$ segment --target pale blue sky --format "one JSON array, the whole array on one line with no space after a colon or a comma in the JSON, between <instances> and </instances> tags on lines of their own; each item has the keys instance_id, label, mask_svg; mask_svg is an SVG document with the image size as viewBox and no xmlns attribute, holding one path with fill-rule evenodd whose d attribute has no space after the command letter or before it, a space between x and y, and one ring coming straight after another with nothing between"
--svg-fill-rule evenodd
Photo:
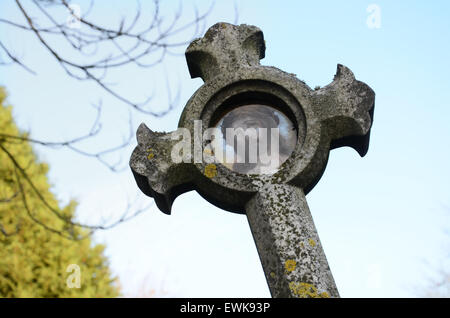
<instances>
[{"instance_id":1,"label":"pale blue sky","mask_svg":"<svg viewBox=\"0 0 450 318\"><path fill-rule=\"evenodd\" d=\"M369 153L363 159L349 147L333 150L324 176L307 198L338 289L343 297L414 297L430 275L429 267L442 267L447 245L443 230L449 227L450 203L450 104L450 3L446 1L260 1L238 1L239 23L254 24L263 30L267 48L262 64L271 65L296 75L311 87L331 83L338 62L349 67L358 79L370 85L377 94ZM116 229L96 234L97 241L106 243L111 265L129 296L155 288L155 296L206 297L268 297L269 293L245 216L219 211L195 193L186 193L175 201L171 217L164 215L155 208ZM107 95L93 83L81 83L69 78L33 37L15 29L1 25L0 38L17 52L39 75L35 76L16 66L0 68L0 85L7 86L16 119L22 129L30 129L33 137L54 140L70 138L86 131L95 115L89 104L102 99L104 107L104 134L85 147L96 150L117 143L127 132L128 107ZM81 220L94 223L102 217L119 215L126 204L127 196L134 198L136 186L130 171L114 176L97 162L66 151L52 151L36 147L41 159L50 162L50 179L62 203L73 197L80 202L78 213ZM175 55L157 69L144 71L131 67L113 75L121 92L141 100L155 91L154 108L163 109L167 106L165 79L182 88L179 106L167 117L156 119L134 114L134 130L141 121L154 130L175 130L183 105L202 83L201 79L190 80L184 57ZM131 1L97 1L96 17L108 23L117 20ZM218 1L207 21L208 27L219 21L234 22L233 1ZM381 8L381 29L369 29L366 23L369 13L365 10L373 2ZM15 19L20 16L13 1L0 1L0 16ZM163 1L168 13L178 1ZM126 163L134 145L121 154ZM206 8L209 1L197 1L199 8ZM192 1L182 1L185 7L190 8ZM86 1L74 1L84 8ZM151 198L140 196L146 204Z\"/></svg>"}]
</instances>

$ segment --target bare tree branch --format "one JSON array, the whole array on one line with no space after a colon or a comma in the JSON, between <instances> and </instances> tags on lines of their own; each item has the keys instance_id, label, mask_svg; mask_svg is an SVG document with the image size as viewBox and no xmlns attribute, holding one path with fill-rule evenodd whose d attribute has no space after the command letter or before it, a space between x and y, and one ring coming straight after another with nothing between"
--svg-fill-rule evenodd
<instances>
[{"instance_id":1,"label":"bare tree branch","mask_svg":"<svg viewBox=\"0 0 450 318\"><path fill-rule=\"evenodd\" d=\"M25 65L16 57L7 49L1 41L0 42L0 48L4 49L3 50L12 61L13 62L19 65L27 71L34 75L36 75L36 73L27 66Z\"/></svg>"},{"instance_id":2,"label":"bare tree branch","mask_svg":"<svg viewBox=\"0 0 450 318\"><path fill-rule=\"evenodd\" d=\"M88 133L69 140L61 141L47 141L31 138L25 135L14 135L2 133L0 131L0 142L4 142L8 143L15 142L24 142L24 141L50 148L55 148L59 149L64 147L76 153L87 157L91 157L96 159L112 171L117 172L121 171L125 168L120 168L121 161L113 164L104 159L105 155L116 152L127 147L130 143L134 135L133 131L131 114L130 114L128 123L129 129L128 136L119 144L115 146L95 152L88 152L75 145L81 142L90 139L98 135L101 131L101 126L100 122L101 116L101 110L102 108L101 103L97 106L93 105L97 112L95 119Z\"/></svg>"},{"instance_id":3,"label":"bare tree branch","mask_svg":"<svg viewBox=\"0 0 450 318\"><path fill-rule=\"evenodd\" d=\"M50 25L43 28L37 24L36 19L31 17L27 8L23 5L21 0L15 0L16 4L26 21L25 25L1 18L0 22L33 33L42 45L56 60L69 76L82 81L89 80L95 83L109 94L125 104L142 113L156 117L164 116L174 108L172 104L165 111L155 112L146 106L151 102L152 98L148 97L143 102L136 102L118 92L105 82L106 70L133 64L143 68L150 68L162 63L167 53L174 54L169 48L185 47L194 37L200 36L204 29L200 27L208 14L212 11L215 2L203 13L199 13L198 9L194 6L194 17L192 21L179 25L183 9L181 5L168 25L163 26L159 8L160 4L158 0L154 0L154 12L150 24L142 30L136 29L141 19L141 6L138 0L135 17L127 24L123 18L115 28L101 26L87 19L87 13L79 17L75 15L69 3L64 0L47 1L37 0L31 1ZM112 52L105 56L86 63L80 63L71 58L65 57L46 39L45 35L61 37L77 52L85 56L97 57L95 54L85 52L88 48L94 46L96 52L99 45L103 43L112 43L116 49L116 52ZM59 22L48 10L50 6L62 7L83 25L88 31L69 27L66 23ZM14 56L4 44L0 42L0 46L12 62L21 66L28 71L35 73L18 58ZM192 29L193 34L184 41L171 41L179 34ZM134 44L126 48L118 40L134 40ZM103 70L103 76L96 75L95 70ZM157 58L150 62L145 61L155 54Z\"/></svg>"},{"instance_id":4,"label":"bare tree branch","mask_svg":"<svg viewBox=\"0 0 450 318\"><path fill-rule=\"evenodd\" d=\"M174 95L166 75L168 107L161 111L155 111L149 104L153 99L152 95L137 103L133 98L123 95L108 82L109 70L135 65L145 71L162 63L168 54L178 56L177 50L186 46L196 37L200 36L205 29L207 17L214 7L214 0L205 12L201 12L194 6L193 18L185 23L180 23L185 10L181 3L171 19L163 15L159 0L153 0L151 16L144 16L140 1L136 1L136 10L130 19L122 18L117 25L111 26L100 25L89 17L94 7L95 0L91 0L88 9L79 17L68 1L64 0L13 0L25 21L14 21L7 17L0 17L0 23L7 27L11 27L33 35L40 45L49 53L68 76L81 81L90 81L124 104L141 113L155 117L162 117L174 109L180 97L180 87ZM116 221L102 222L97 226L74 221L71 216L67 216L57 207L50 203L35 184L28 168L34 163L34 159L22 166L9 149L9 145L27 142L51 149L68 149L80 155L95 159L114 172L122 171L121 160L111 163L106 156L120 152L130 144L134 135L131 111L129 121L129 132L118 145L96 151L87 151L83 143L98 137L102 131L101 118L102 103L96 107L96 115L92 125L87 132L71 139L56 141L39 140L26 134L13 135L0 131L0 151L4 152L14 167L15 182L17 190L12 196L0 199L1 204L10 204L16 202L19 197L28 217L34 222L45 229L68 239L78 240L88 236L97 230L106 230L127 221L148 210L149 206L137 208L129 202L121 216ZM37 73L24 63L25 59L14 54L14 49L4 41L0 41L0 65L17 64L31 74ZM53 228L41 220L30 204L31 196L37 199L47 211L62 221L62 228ZM68 15L80 24L82 28L73 28L65 21ZM18 225L15 232L8 231L0 223L0 231L5 237L19 232ZM83 228L88 231L81 237L77 228ZM55 39L64 45L55 45ZM72 51L65 51L64 44ZM55 14L54 9L59 10L59 14ZM60 15L61 11L67 14Z\"/></svg>"},{"instance_id":5,"label":"bare tree branch","mask_svg":"<svg viewBox=\"0 0 450 318\"><path fill-rule=\"evenodd\" d=\"M19 223L16 227L15 231L11 232L6 231L3 225L0 222L0 233L1 233L6 237L12 236L16 234L20 231L20 226Z\"/></svg>"},{"instance_id":6,"label":"bare tree branch","mask_svg":"<svg viewBox=\"0 0 450 318\"><path fill-rule=\"evenodd\" d=\"M11 196L6 198L2 198L0 199L0 203L7 203L11 202L14 198L16 198L19 193L20 192L16 192Z\"/></svg>"},{"instance_id":7,"label":"bare tree branch","mask_svg":"<svg viewBox=\"0 0 450 318\"><path fill-rule=\"evenodd\" d=\"M61 213L58 208L53 207L43 195L31 179L31 178L21 166L10 152L0 143L0 148L9 158L13 164L17 183L23 204L28 216L37 224L52 232L68 239L79 240L83 239L91 235L96 230L108 230L120 224L130 220L148 210L153 204L137 209L131 214L129 212L132 207L132 204L128 203L127 207L121 217L115 221L98 225L88 225L73 221L71 216L66 216ZM64 222L63 224L69 225L69 228L64 230L59 230L49 226L37 218L30 208L27 199L27 194L23 186L22 180L26 181L36 196L45 207L45 208L59 219ZM85 228L89 230L85 235L79 236L73 229L73 227ZM7 233L1 225L0 231L6 236L12 235L12 233ZM68 231L70 235L66 235Z\"/></svg>"}]
</instances>

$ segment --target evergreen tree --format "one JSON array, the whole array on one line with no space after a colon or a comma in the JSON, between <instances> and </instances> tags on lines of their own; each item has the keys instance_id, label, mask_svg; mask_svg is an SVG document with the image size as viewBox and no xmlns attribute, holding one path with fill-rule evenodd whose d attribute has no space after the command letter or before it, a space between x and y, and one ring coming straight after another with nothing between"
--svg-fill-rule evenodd
<instances>
[{"instance_id":1,"label":"evergreen tree","mask_svg":"<svg viewBox=\"0 0 450 318\"><path fill-rule=\"evenodd\" d=\"M6 94L4 89L0 87L0 297L115 297L119 295L116 279L112 278L104 253L104 245L93 245L88 235L88 231L72 224L77 203L73 202L62 208L51 191L47 176L48 166L38 161L28 141L19 139L28 135L19 131L12 118L12 107L4 105ZM2 134L16 136L18 139L2 138ZM80 278L78 287L78 272Z\"/></svg>"}]
</instances>

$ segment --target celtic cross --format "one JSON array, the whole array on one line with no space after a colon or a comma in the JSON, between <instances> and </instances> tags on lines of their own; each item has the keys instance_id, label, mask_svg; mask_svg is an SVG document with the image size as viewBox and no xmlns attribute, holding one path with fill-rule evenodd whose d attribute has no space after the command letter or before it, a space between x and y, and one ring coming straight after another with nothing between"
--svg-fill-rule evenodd
<instances>
[{"instance_id":1,"label":"celtic cross","mask_svg":"<svg viewBox=\"0 0 450 318\"><path fill-rule=\"evenodd\" d=\"M177 196L187 191L194 190L211 203L227 211L246 214L271 293L272 297L340 297L317 233L305 196L317 183L325 170L330 150L341 146L351 146L363 157L367 152L373 116L375 94L369 86L357 80L347 67L339 64L333 81L323 88L312 90L294 75L272 67L259 65L265 54L265 44L261 30L254 26L219 23L211 27L201 39L194 40L186 50L186 58L191 78L201 77L204 83L188 101L180 118L177 131L168 133L154 132L142 123L137 131L137 145L130 159L130 165L139 188L147 195L153 197L161 212L170 214L172 204ZM245 162L250 157L244 152L244 161L229 163L215 159L219 146L225 152L236 150L232 139L221 143L220 133L228 134L228 128L276 128L279 144L274 144L269 152L278 154L277 163L264 170L265 164L258 162ZM246 134L243 139L246 143L242 149L249 152L248 142L266 136ZM217 128L215 136L208 132L208 128Z\"/></svg>"}]
</instances>

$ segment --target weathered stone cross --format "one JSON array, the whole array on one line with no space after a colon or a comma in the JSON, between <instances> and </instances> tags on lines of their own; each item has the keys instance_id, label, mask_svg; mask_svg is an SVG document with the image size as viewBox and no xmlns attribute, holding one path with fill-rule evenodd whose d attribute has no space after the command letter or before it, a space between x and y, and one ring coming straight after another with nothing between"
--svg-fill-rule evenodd
<instances>
[{"instance_id":1,"label":"weathered stone cross","mask_svg":"<svg viewBox=\"0 0 450 318\"><path fill-rule=\"evenodd\" d=\"M195 190L212 204L228 211L246 214L248 219L269 287L273 297L340 297L336 287L309 210L305 196L320 179L325 169L330 149L349 145L363 157L367 152L373 116L375 94L369 86L357 80L347 67L339 64L333 82L320 89L312 90L294 75L273 67L261 66L259 62L265 55L265 44L261 30L254 26L219 23L210 28L203 38L194 40L186 50L187 63L192 77L201 77L205 82L188 101L181 116L176 132L166 133L153 132L142 123L138 129L137 134L138 145L131 156L130 165L139 188L147 195L153 197L162 212L170 214L172 203L177 196L187 191ZM292 148L285 145L292 141L287 137L281 141L280 150L284 147L287 154L279 167L271 173L251 173L257 165L231 166L212 160L213 153L207 144L216 137L206 140L207 128L225 126L225 116L230 120L232 112L236 123L256 122L255 126L274 127L264 123L271 121L281 127L290 124L295 132ZM174 160L173 153L182 149L182 160ZM189 142L188 147L180 146L180 137Z\"/></svg>"}]
</instances>

